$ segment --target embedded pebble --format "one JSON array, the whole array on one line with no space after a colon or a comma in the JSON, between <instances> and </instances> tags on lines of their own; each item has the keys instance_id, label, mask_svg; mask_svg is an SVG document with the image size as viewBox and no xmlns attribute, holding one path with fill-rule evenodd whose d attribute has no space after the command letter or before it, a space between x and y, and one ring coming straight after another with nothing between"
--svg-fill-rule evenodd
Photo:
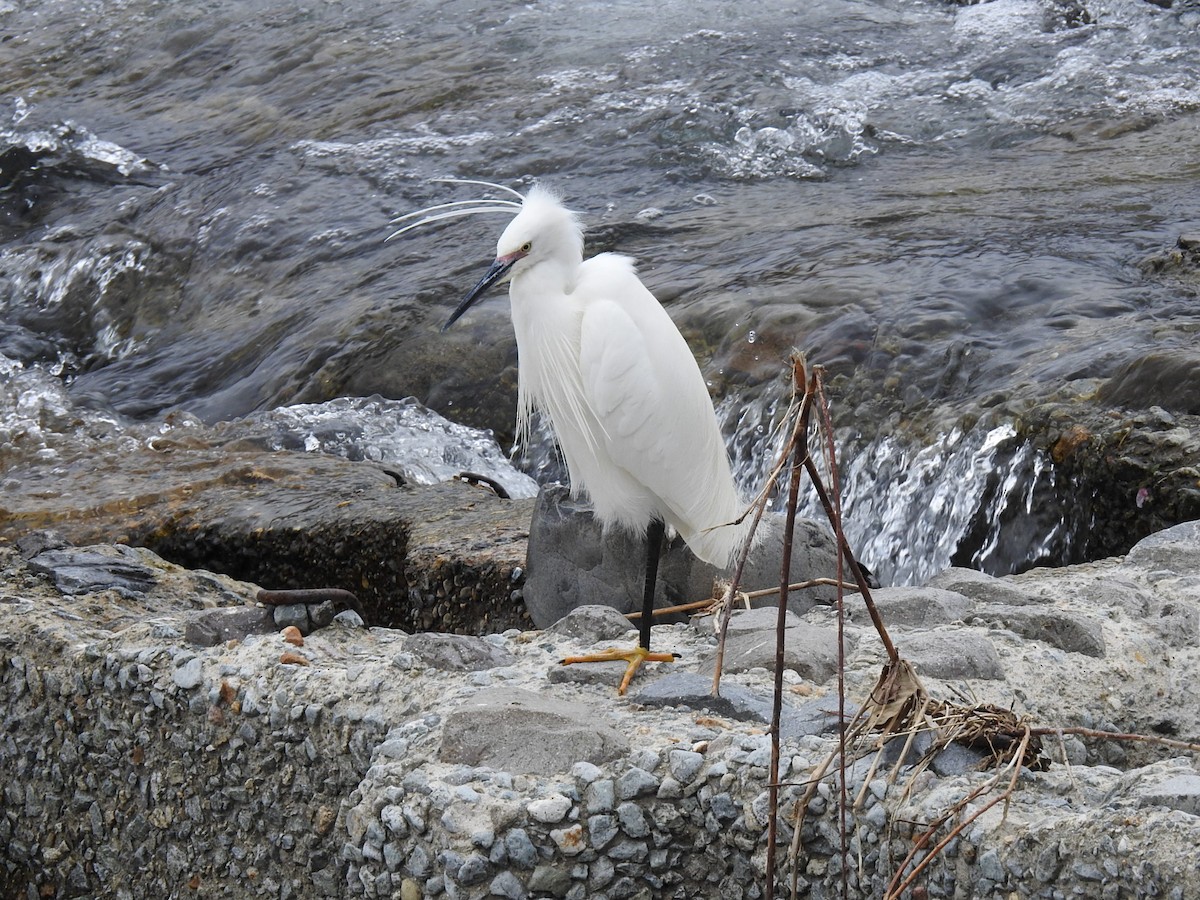
<instances>
[{"instance_id":1,"label":"embedded pebble","mask_svg":"<svg viewBox=\"0 0 1200 900\"><path fill-rule=\"evenodd\" d=\"M203 677L203 664L201 659L197 657L188 661L173 672L172 679L177 686L184 689L191 689L199 686Z\"/></svg>"},{"instance_id":2,"label":"embedded pebble","mask_svg":"<svg viewBox=\"0 0 1200 900\"><path fill-rule=\"evenodd\" d=\"M561 821L569 811L573 802L568 798L560 794L552 794L533 801L526 806L531 817L540 822L547 823L556 823Z\"/></svg>"}]
</instances>

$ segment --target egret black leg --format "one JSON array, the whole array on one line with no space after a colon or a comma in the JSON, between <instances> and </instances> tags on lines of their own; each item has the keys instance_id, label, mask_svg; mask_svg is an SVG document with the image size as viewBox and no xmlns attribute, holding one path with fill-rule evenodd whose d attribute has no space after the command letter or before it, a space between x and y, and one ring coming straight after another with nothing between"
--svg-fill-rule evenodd
<instances>
[{"instance_id":1,"label":"egret black leg","mask_svg":"<svg viewBox=\"0 0 1200 900\"><path fill-rule=\"evenodd\" d=\"M653 624L655 604L654 600L658 569L665 529L665 525L661 520L653 519L647 529L646 570L642 614L640 622L640 646L646 650L650 650L651 630Z\"/></svg>"},{"instance_id":2,"label":"egret black leg","mask_svg":"<svg viewBox=\"0 0 1200 900\"><path fill-rule=\"evenodd\" d=\"M669 662L677 658L677 653L652 653L649 648L654 615L654 596L660 555L666 528L662 521L653 520L647 530L646 574L643 607L640 625L639 645L633 649L613 648L582 656L572 656L561 660L563 664L591 662L607 662L620 660L626 663L626 670L618 688L618 694L624 695L636 671L646 661Z\"/></svg>"}]
</instances>

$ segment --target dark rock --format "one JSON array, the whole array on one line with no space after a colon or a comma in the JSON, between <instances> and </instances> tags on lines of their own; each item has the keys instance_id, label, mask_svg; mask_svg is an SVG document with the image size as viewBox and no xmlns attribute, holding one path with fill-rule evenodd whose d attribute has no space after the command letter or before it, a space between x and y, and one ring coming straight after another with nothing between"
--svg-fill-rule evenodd
<instances>
[{"instance_id":1,"label":"dark rock","mask_svg":"<svg viewBox=\"0 0 1200 900\"><path fill-rule=\"evenodd\" d=\"M775 666L777 608L766 607L758 609L733 611L730 621L723 662L723 671L737 673L760 667L773 671ZM822 683L836 672L838 654L836 628L806 625L789 610L786 616L784 667L794 670L810 681ZM701 672L710 675L715 670L716 656L715 650L701 662ZM847 635L847 652L853 649L857 642Z\"/></svg>"},{"instance_id":2,"label":"dark rock","mask_svg":"<svg viewBox=\"0 0 1200 900\"><path fill-rule=\"evenodd\" d=\"M535 868L530 877L528 886L529 890L539 895L546 895L557 898L566 897L572 885L572 881L569 870L561 865L541 864Z\"/></svg>"},{"instance_id":3,"label":"dark rock","mask_svg":"<svg viewBox=\"0 0 1200 900\"><path fill-rule=\"evenodd\" d=\"M941 778L964 774L977 769L986 758L986 754L952 741L935 754L929 763L930 768ZM933 738L930 732L923 731L915 734L907 749L903 765L908 766L916 765L929 754L933 745ZM907 735L899 734L889 739L885 746L881 762L886 769L894 767L906 747ZM869 756L863 761L871 761L873 757Z\"/></svg>"},{"instance_id":4,"label":"dark rock","mask_svg":"<svg viewBox=\"0 0 1200 900\"><path fill-rule=\"evenodd\" d=\"M1113 405L1136 409L1144 409L1156 405L1175 413L1200 414L1200 354L1193 350L1175 349L1155 350L1120 367L1114 375L1100 387L1097 398Z\"/></svg>"},{"instance_id":5,"label":"dark rock","mask_svg":"<svg viewBox=\"0 0 1200 900\"><path fill-rule=\"evenodd\" d=\"M185 627L185 637L191 643L206 647L215 646L230 640L241 640L251 634L273 633L277 628L270 608L258 606L238 606L204 610L191 616Z\"/></svg>"},{"instance_id":6,"label":"dark rock","mask_svg":"<svg viewBox=\"0 0 1200 900\"><path fill-rule=\"evenodd\" d=\"M551 486L539 493L530 530L528 564L523 595L531 618L538 627L545 628L578 606L602 604L626 613L641 609L644 588L645 544L616 529L605 534L585 503L571 499L563 486ZM656 607L703 600L713 595L713 582L727 574L697 559L678 538L667 547L660 561ZM832 539L812 521L801 520L793 540L793 582L833 574L835 567ZM741 588L749 590L778 584L782 546L782 517L768 516L760 528L763 536L744 568ZM830 588L814 588L794 593L788 605L799 615L819 600L833 600Z\"/></svg>"},{"instance_id":7,"label":"dark rock","mask_svg":"<svg viewBox=\"0 0 1200 900\"><path fill-rule=\"evenodd\" d=\"M531 624L520 603L513 603L514 571L523 567L532 500L502 500L490 491L456 481L437 485L402 487L379 466L319 454L176 446L169 452L145 450L110 454L103 462L105 477L97 480L95 459L65 460L54 471L53 498L48 501L46 475L35 466L10 469L0 520L0 539L15 540L33 530L53 529L75 545L116 542L148 547L168 561L282 589L338 588L356 593L370 623L415 631L497 632Z\"/></svg>"},{"instance_id":8,"label":"dark rock","mask_svg":"<svg viewBox=\"0 0 1200 900\"><path fill-rule=\"evenodd\" d=\"M273 611L273 617L277 628L281 630L288 627L296 627L302 634L306 635L310 633L312 629L307 605L299 603L274 606Z\"/></svg>"},{"instance_id":9,"label":"dark rock","mask_svg":"<svg viewBox=\"0 0 1200 900\"><path fill-rule=\"evenodd\" d=\"M1006 607L997 605L980 612L977 617L987 622L998 622L1021 637L1042 641L1068 652L1076 652L1095 657L1104 657L1105 647L1101 626L1097 621L1057 610L1033 610L1026 607Z\"/></svg>"},{"instance_id":10,"label":"dark rock","mask_svg":"<svg viewBox=\"0 0 1200 900\"><path fill-rule=\"evenodd\" d=\"M970 610L972 604L965 596L952 590L945 590L934 587L894 587L872 590L872 596L885 624L912 627L931 626L962 621Z\"/></svg>"},{"instance_id":11,"label":"dark rock","mask_svg":"<svg viewBox=\"0 0 1200 900\"><path fill-rule=\"evenodd\" d=\"M942 629L933 631L917 632L904 636L901 655L914 665L919 675L943 679L971 678L976 679L1003 679L1005 675L1001 661L991 640L971 629Z\"/></svg>"},{"instance_id":12,"label":"dark rock","mask_svg":"<svg viewBox=\"0 0 1200 900\"><path fill-rule=\"evenodd\" d=\"M327 626L333 622L335 617L339 611L337 605L331 601L327 601L317 604L310 604L308 607L308 613L314 629L319 629Z\"/></svg>"},{"instance_id":13,"label":"dark rock","mask_svg":"<svg viewBox=\"0 0 1200 900\"><path fill-rule=\"evenodd\" d=\"M955 742L951 742L935 756L931 763L931 767L938 776L947 777L965 774L980 768L981 763L988 758L987 754Z\"/></svg>"},{"instance_id":14,"label":"dark rock","mask_svg":"<svg viewBox=\"0 0 1200 900\"><path fill-rule=\"evenodd\" d=\"M69 546L70 542L57 532L41 530L23 535L16 540L15 544L22 557L28 560L47 550L61 549Z\"/></svg>"},{"instance_id":15,"label":"dark rock","mask_svg":"<svg viewBox=\"0 0 1200 900\"><path fill-rule=\"evenodd\" d=\"M474 766L486 766L516 774L554 775L567 772L578 761L602 763L627 753L630 745L625 737L606 723L598 711L584 704L554 699L523 690L505 687L481 691L446 716L440 753L441 761Z\"/></svg>"},{"instance_id":16,"label":"dark rock","mask_svg":"<svg viewBox=\"0 0 1200 900\"><path fill-rule=\"evenodd\" d=\"M971 599L987 603L996 603L1006 605L1024 605L1044 602L1043 600L1022 590L1009 581L972 569L953 567L936 575L927 582L927 586L954 592Z\"/></svg>"},{"instance_id":17,"label":"dark rock","mask_svg":"<svg viewBox=\"0 0 1200 900\"><path fill-rule=\"evenodd\" d=\"M1035 507L1028 515L1041 524L1026 526L1030 533L1062 534L1062 547L1040 550L1035 558L1024 558L1031 544L1027 537L1011 550L1014 567L1023 569L1032 564L1065 564L1125 554L1139 539L1177 524L1200 519L1200 476L1196 464L1200 456L1200 416L1180 414L1173 417L1152 405L1129 413L1094 402L1093 398L1075 398L1032 406L1014 404L1010 412L1022 438L1050 456L1053 465L1044 469L1033 489Z\"/></svg>"},{"instance_id":18,"label":"dark rock","mask_svg":"<svg viewBox=\"0 0 1200 900\"><path fill-rule=\"evenodd\" d=\"M478 637L464 635L437 633L420 633L409 636L404 643L404 650L425 664L434 668L450 671L478 671L515 664L516 659L511 653Z\"/></svg>"},{"instance_id":19,"label":"dark rock","mask_svg":"<svg viewBox=\"0 0 1200 900\"><path fill-rule=\"evenodd\" d=\"M34 571L50 575L61 592L68 595L86 594L104 590L115 590L123 596L134 597L148 592L155 584L154 570L140 562L137 551L129 547L117 545L106 545L94 547L45 550L28 561L29 567Z\"/></svg>"}]
</instances>

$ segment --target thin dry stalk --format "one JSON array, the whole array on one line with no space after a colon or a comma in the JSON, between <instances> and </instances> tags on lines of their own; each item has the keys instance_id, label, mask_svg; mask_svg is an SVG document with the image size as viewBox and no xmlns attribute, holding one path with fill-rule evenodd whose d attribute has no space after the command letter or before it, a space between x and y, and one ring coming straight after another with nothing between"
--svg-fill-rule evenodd
<instances>
[{"instance_id":1,"label":"thin dry stalk","mask_svg":"<svg viewBox=\"0 0 1200 900\"><path fill-rule=\"evenodd\" d=\"M1071 735L1099 739L1131 742L1150 743L1174 749L1200 752L1200 743L1172 739L1160 736L1104 731L1081 727L1035 727L1030 729L1032 736Z\"/></svg>"},{"instance_id":2,"label":"thin dry stalk","mask_svg":"<svg viewBox=\"0 0 1200 900\"><path fill-rule=\"evenodd\" d=\"M667 607L660 607L655 610L655 616L679 613L696 613L697 617L709 614L723 608L727 597L732 593L736 593L734 601L750 608L749 601L770 595L778 594L779 588L769 588L745 592L741 591L731 592L728 583L721 583L718 595L699 601ZM840 586L843 590L857 592L857 586L843 581L840 585L836 579L822 577L791 583L788 587L789 593L820 586ZM629 620L638 620L642 616L641 611L633 611L625 614Z\"/></svg>"},{"instance_id":3,"label":"thin dry stalk","mask_svg":"<svg viewBox=\"0 0 1200 900\"><path fill-rule=\"evenodd\" d=\"M752 513L753 517L749 533L740 551L730 585L723 600L725 606L720 622L712 689L713 696L718 696L733 595L736 590L752 547L752 538L764 512L768 498L774 490L780 476L784 470L798 440L800 422L807 422L808 409L811 405L811 397L806 393L798 404L796 385L803 382L804 363L802 356L794 354L792 358L793 394L788 413L789 418L795 411L797 415L796 423L785 446L777 458L776 462L750 508L742 517Z\"/></svg>"},{"instance_id":4,"label":"thin dry stalk","mask_svg":"<svg viewBox=\"0 0 1200 900\"><path fill-rule=\"evenodd\" d=\"M779 788L780 725L782 710L783 678L786 624L794 532L803 462L807 454L806 439L810 404L806 402L802 407L800 421L797 431L801 439L795 442L793 463L791 469L787 502L777 615L772 714L770 730L769 809L766 861L767 875L765 894L766 900L774 900L774 890ZM793 358L793 376L798 379L804 376L804 361L798 356ZM811 392L806 381L805 398L807 402ZM840 570L837 581L841 582Z\"/></svg>"}]
</instances>

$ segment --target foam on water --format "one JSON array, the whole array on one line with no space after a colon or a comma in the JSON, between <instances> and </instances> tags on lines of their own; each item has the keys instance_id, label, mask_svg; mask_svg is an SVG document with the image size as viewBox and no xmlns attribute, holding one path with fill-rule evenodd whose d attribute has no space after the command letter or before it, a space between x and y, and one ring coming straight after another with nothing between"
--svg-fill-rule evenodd
<instances>
[{"instance_id":1,"label":"foam on water","mask_svg":"<svg viewBox=\"0 0 1200 900\"><path fill-rule=\"evenodd\" d=\"M735 178L814 177L826 174L829 165L844 165L893 145L929 144L962 139L983 143L1008 140L1086 118L1177 115L1200 108L1200 65L1187 39L1186 11L1172 15L1143 0L1097 5L1038 2L1034 0L998 0L940 10L933 3L904 22L897 41L836 44L830 53L780 59L775 76L786 88L788 109L750 102L737 107L729 138L708 143L706 153L721 171ZM772 92L773 105L782 99Z\"/></svg>"},{"instance_id":2,"label":"foam on water","mask_svg":"<svg viewBox=\"0 0 1200 900\"><path fill-rule=\"evenodd\" d=\"M515 469L490 433L451 422L411 398L395 401L376 396L365 398L344 398L317 404L292 405L249 416L229 425L239 439L261 440L270 449L318 452L356 460L371 460L395 469L409 482L421 484L444 482L466 471L496 480L513 497L536 497L537 485L531 478Z\"/></svg>"}]
</instances>

